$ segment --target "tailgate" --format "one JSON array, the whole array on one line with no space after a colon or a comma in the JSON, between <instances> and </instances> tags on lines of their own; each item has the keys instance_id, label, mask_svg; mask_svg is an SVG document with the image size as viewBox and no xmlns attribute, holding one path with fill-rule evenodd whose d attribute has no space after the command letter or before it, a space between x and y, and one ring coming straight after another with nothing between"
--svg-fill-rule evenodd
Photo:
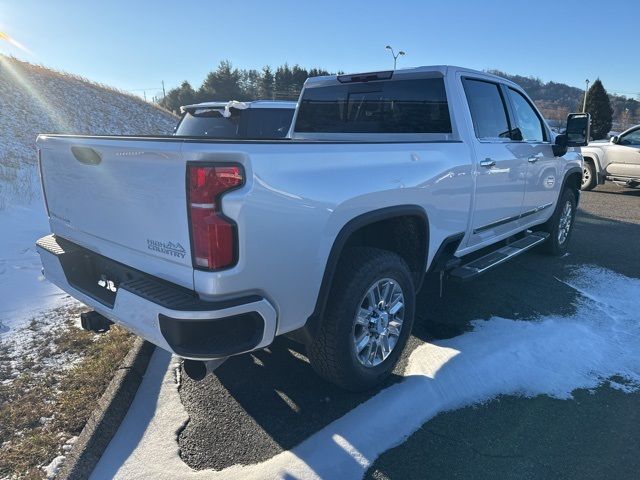
<instances>
[{"instance_id":1,"label":"tailgate","mask_svg":"<svg viewBox=\"0 0 640 480\"><path fill-rule=\"evenodd\" d=\"M181 156L181 142L164 139L149 139L39 136L37 144L40 151L41 170L52 232L102 255L134 268L193 289L193 277L186 200L186 165Z\"/></svg>"}]
</instances>

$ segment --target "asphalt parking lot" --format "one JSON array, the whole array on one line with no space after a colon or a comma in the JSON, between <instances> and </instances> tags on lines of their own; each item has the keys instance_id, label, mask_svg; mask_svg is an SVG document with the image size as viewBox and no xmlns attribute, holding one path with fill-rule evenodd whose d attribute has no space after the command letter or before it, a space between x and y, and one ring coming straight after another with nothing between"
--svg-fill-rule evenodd
<instances>
[{"instance_id":1,"label":"asphalt parking lot","mask_svg":"<svg viewBox=\"0 0 640 480\"><path fill-rule=\"evenodd\" d=\"M594 392L576 392L575 400L564 401L542 396L534 398L502 397L484 405L441 414L427 423L404 443L381 456L368 471L368 478L605 478L632 478L640 468L640 436L637 426L640 415L640 394L625 394L603 387ZM284 450L288 450L376 393L355 394L346 393L319 379L309 366L302 347L282 338L265 351L230 359L203 382L197 383L185 378L179 394L191 419L178 437L182 459L194 469L212 468L218 470L236 464L246 465L263 461ZM640 277L640 191L608 185L583 193L568 256L558 259L535 252L528 253L470 283L447 283L443 297L439 298L436 282L428 281L419 295L414 333L405 356L421 343L458 336L471 328L470 321L495 316L524 319L550 314L562 315L573 311L576 292L556 279L565 277L569 267L581 265L601 266L630 277ZM395 375L388 381L387 386L402 377Z\"/></svg>"}]
</instances>

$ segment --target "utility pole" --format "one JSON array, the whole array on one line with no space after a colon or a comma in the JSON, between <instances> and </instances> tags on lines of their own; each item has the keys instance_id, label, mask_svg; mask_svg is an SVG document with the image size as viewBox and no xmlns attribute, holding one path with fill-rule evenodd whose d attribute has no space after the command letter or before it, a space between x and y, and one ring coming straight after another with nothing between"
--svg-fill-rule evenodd
<instances>
[{"instance_id":1,"label":"utility pole","mask_svg":"<svg viewBox=\"0 0 640 480\"><path fill-rule=\"evenodd\" d=\"M385 49L390 50L394 60L394 66L393 68L395 71L396 67L397 59L399 56L403 56L407 54L405 52L401 50L396 54L394 50L390 45L386 45Z\"/></svg>"},{"instance_id":2,"label":"utility pole","mask_svg":"<svg viewBox=\"0 0 640 480\"><path fill-rule=\"evenodd\" d=\"M630 115L629 112L630 112L629 108L625 108L624 111L623 120L624 118L623 130L625 130L628 128Z\"/></svg>"},{"instance_id":3,"label":"utility pole","mask_svg":"<svg viewBox=\"0 0 640 480\"><path fill-rule=\"evenodd\" d=\"M162 79L162 84L163 98L163 102L166 98L166 94L164 81Z\"/></svg>"},{"instance_id":4,"label":"utility pole","mask_svg":"<svg viewBox=\"0 0 640 480\"><path fill-rule=\"evenodd\" d=\"M587 94L589 86L589 79L587 79L585 80L586 84L584 97L583 104L582 113L584 113L586 112L586 108Z\"/></svg>"}]
</instances>

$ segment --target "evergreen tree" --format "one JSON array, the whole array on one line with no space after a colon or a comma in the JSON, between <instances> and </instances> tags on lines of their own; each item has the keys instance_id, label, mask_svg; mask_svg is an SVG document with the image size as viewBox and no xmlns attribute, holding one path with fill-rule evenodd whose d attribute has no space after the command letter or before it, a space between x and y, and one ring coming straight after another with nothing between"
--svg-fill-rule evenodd
<instances>
[{"instance_id":1,"label":"evergreen tree","mask_svg":"<svg viewBox=\"0 0 640 480\"><path fill-rule=\"evenodd\" d=\"M180 87L174 88L169 90L164 98L159 102L163 107L175 113L179 113L180 106L196 103L197 101L197 94L188 81L183 81Z\"/></svg>"},{"instance_id":2,"label":"evergreen tree","mask_svg":"<svg viewBox=\"0 0 640 480\"><path fill-rule=\"evenodd\" d=\"M303 87L304 83L309 76L309 72L305 69L296 64L292 69L292 82L291 89L289 93L291 99L297 99Z\"/></svg>"},{"instance_id":3,"label":"evergreen tree","mask_svg":"<svg viewBox=\"0 0 640 480\"><path fill-rule=\"evenodd\" d=\"M325 76L326 76L331 74L327 71L323 69L315 68L313 68L308 71L308 77Z\"/></svg>"},{"instance_id":4,"label":"evergreen tree","mask_svg":"<svg viewBox=\"0 0 640 480\"><path fill-rule=\"evenodd\" d=\"M274 93L274 97L277 99L288 99L288 95L292 84L292 75L291 70L287 63L283 65L278 67L275 72Z\"/></svg>"},{"instance_id":5,"label":"evergreen tree","mask_svg":"<svg viewBox=\"0 0 640 480\"><path fill-rule=\"evenodd\" d=\"M607 93L601 82L598 78L589 89L587 94L586 103L586 111L591 114L592 121L591 132L593 139L606 139L612 127L612 122L613 110Z\"/></svg>"},{"instance_id":6,"label":"evergreen tree","mask_svg":"<svg viewBox=\"0 0 640 480\"><path fill-rule=\"evenodd\" d=\"M184 81L181 85L179 90L178 99L180 106L192 104L197 102L197 96L196 92L192 87L188 81Z\"/></svg>"},{"instance_id":7,"label":"evergreen tree","mask_svg":"<svg viewBox=\"0 0 640 480\"><path fill-rule=\"evenodd\" d=\"M256 99L260 98L261 82L261 76L259 72L253 68L248 70L241 70L241 82L242 96L250 100Z\"/></svg>"},{"instance_id":8,"label":"evergreen tree","mask_svg":"<svg viewBox=\"0 0 640 480\"><path fill-rule=\"evenodd\" d=\"M260 83L260 98L265 99L274 99L274 94L275 78L270 67L268 66L264 66L262 72Z\"/></svg>"},{"instance_id":9,"label":"evergreen tree","mask_svg":"<svg viewBox=\"0 0 640 480\"><path fill-rule=\"evenodd\" d=\"M231 61L225 60L220 62L218 68L214 71L208 74L198 92L199 101L218 101L241 100L246 100L247 98L241 87L241 72L237 69L232 67Z\"/></svg>"}]
</instances>

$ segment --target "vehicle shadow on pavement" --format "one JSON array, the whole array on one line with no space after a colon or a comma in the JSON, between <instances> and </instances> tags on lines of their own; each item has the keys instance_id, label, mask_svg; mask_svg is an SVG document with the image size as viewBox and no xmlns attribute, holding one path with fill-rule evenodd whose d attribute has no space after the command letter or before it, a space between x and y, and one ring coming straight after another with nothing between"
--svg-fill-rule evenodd
<instances>
[{"instance_id":1,"label":"vehicle shadow on pavement","mask_svg":"<svg viewBox=\"0 0 640 480\"><path fill-rule=\"evenodd\" d=\"M384 388L404 378L398 373L403 371L409 354L421 343L456 336L470 329L471 320L496 316L531 318L537 314L559 313L566 307L570 308L574 294L572 290L555 280L555 301L550 301L549 278L532 275L527 268L512 267L490 273L478 284L449 284L443 298L438 297L437 282L429 281L420 293L413 335L397 370L380 388L362 393L346 392L319 378L308 363L303 346L285 338L279 338L270 348L227 360L213 375L198 383L185 379L180 392L191 418L179 439L182 459L194 469L213 468L217 470L236 464L249 464L263 461L285 450L289 450L314 433L367 400ZM542 306L535 298L526 300L532 292L548 297ZM527 283L528 290L521 288Z\"/></svg>"},{"instance_id":2,"label":"vehicle shadow on pavement","mask_svg":"<svg viewBox=\"0 0 640 480\"><path fill-rule=\"evenodd\" d=\"M604 189L596 187L591 193L599 194L620 195L640 198L640 188L634 188L618 187L616 190Z\"/></svg>"},{"instance_id":3,"label":"vehicle shadow on pavement","mask_svg":"<svg viewBox=\"0 0 640 480\"><path fill-rule=\"evenodd\" d=\"M363 393L346 392L320 379L313 371L305 355L303 346L284 338L279 338L267 349L230 359L202 382L197 383L185 377L180 394L191 420L179 435L180 455L188 465L196 469L212 468L218 470L234 465L258 463L295 446L333 421L339 418L383 389L399 381L409 355L421 343L454 337L470 330L472 321L496 316L514 319L530 319L545 315L570 315L574 313L576 292L560 280L570 271L569 267L586 263L609 267L611 262L622 267L628 259L609 255L605 264L592 245L604 234L614 250L618 240L625 242L628 249L629 235L638 235L638 225L623 223L580 211L569 255L559 259L533 251L468 283L446 282L441 298L438 277L428 277L418 295L416 317L412 338L394 375L381 388ZM637 266L640 262L639 254L634 252Z\"/></svg>"}]
</instances>

